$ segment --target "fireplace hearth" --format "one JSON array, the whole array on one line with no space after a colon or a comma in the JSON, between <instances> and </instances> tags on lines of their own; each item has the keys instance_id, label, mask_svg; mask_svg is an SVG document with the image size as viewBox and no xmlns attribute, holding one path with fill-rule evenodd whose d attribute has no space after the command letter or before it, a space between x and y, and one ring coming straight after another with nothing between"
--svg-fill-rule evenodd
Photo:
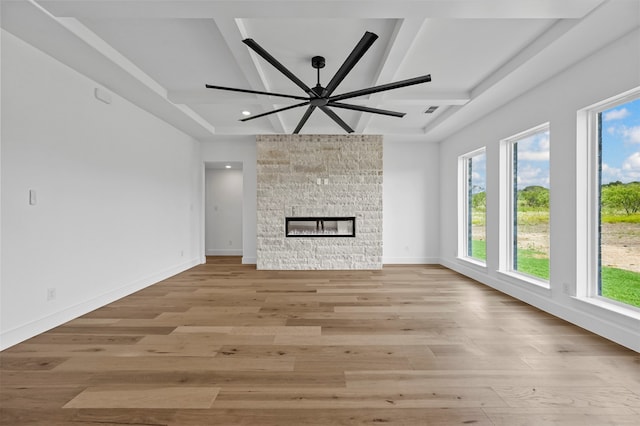
<instances>
[{"instance_id":1,"label":"fireplace hearth","mask_svg":"<svg viewBox=\"0 0 640 426\"><path fill-rule=\"evenodd\" d=\"M285 237L355 237L356 227L355 217L287 217L285 221Z\"/></svg>"}]
</instances>

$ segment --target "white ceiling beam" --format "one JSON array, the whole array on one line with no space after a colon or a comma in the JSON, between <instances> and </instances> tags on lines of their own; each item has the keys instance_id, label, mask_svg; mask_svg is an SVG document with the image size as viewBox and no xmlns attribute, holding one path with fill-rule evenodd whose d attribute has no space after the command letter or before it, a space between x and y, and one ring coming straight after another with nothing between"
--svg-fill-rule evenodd
<instances>
[{"instance_id":1,"label":"white ceiling beam","mask_svg":"<svg viewBox=\"0 0 640 426\"><path fill-rule=\"evenodd\" d=\"M406 19L398 20L380 65L376 73L375 79L372 83L373 86L392 82L416 39L419 32L424 22L422 19ZM366 113L361 113L358 122L355 127L356 133L364 133L374 114ZM373 95L369 98L373 105L380 106L379 101L385 96L384 92Z\"/></svg>"},{"instance_id":2,"label":"white ceiling beam","mask_svg":"<svg viewBox=\"0 0 640 426\"><path fill-rule=\"evenodd\" d=\"M450 18L454 19L475 18L495 18L516 19L520 18L557 19L581 18L605 0L420 0L274 0L131 0L123 1L101 0L39 0L39 2L57 16L107 18L217 18L224 19L241 17L246 18L299 18L303 17L316 18L416 18L420 19L435 18Z\"/></svg>"},{"instance_id":3,"label":"white ceiling beam","mask_svg":"<svg viewBox=\"0 0 640 426\"><path fill-rule=\"evenodd\" d=\"M389 91L384 97L381 102L385 104L419 105L429 106L436 105L463 105L467 103L471 100L471 94L468 92L417 92L400 94L397 92Z\"/></svg>"},{"instance_id":4,"label":"white ceiling beam","mask_svg":"<svg viewBox=\"0 0 640 426\"><path fill-rule=\"evenodd\" d=\"M491 75L471 90L470 103L479 98L501 83L505 79L517 71L563 36L577 25L581 21L575 20L560 20L551 25L546 31L521 50L498 69L491 73ZM422 130L426 133L432 130L443 124L457 113L460 109L456 108L428 123Z\"/></svg>"},{"instance_id":5,"label":"white ceiling beam","mask_svg":"<svg viewBox=\"0 0 640 426\"><path fill-rule=\"evenodd\" d=\"M167 95L172 102L180 104L241 105L260 105L264 107L271 107L276 104L280 104L285 105L298 103L301 102L293 99L270 97L272 96L258 96L246 93L236 92L231 92L222 90L204 89L196 90L170 90ZM247 89L253 89L253 87L246 86Z\"/></svg>"},{"instance_id":6,"label":"white ceiling beam","mask_svg":"<svg viewBox=\"0 0 640 426\"><path fill-rule=\"evenodd\" d=\"M200 104L239 105L256 104L267 107L292 105L301 102L293 99L264 96L256 96L249 94L206 89L198 90L174 90L167 93L168 99L177 104ZM409 106L422 105L426 106L435 105L463 105L470 101L470 94L466 92L442 92L423 94L398 95L391 92L382 99L376 100L364 98L349 99L346 103L375 107L375 105L404 105Z\"/></svg>"},{"instance_id":7,"label":"white ceiling beam","mask_svg":"<svg viewBox=\"0 0 640 426\"><path fill-rule=\"evenodd\" d=\"M188 107L174 104L168 100L166 90L103 40L74 18L58 19L34 1L30 1L6 2L2 5L2 28L22 39L33 44L43 51L117 94L188 134L197 137L207 137L215 133L215 128L208 122Z\"/></svg>"},{"instance_id":8,"label":"white ceiling beam","mask_svg":"<svg viewBox=\"0 0 640 426\"><path fill-rule=\"evenodd\" d=\"M553 25L544 33L521 51L495 73L500 75L500 80L489 79L472 90L472 100L463 107L457 109L454 119L449 120L445 117L439 117L423 128L429 139L439 142L449 135L468 125L493 111L497 106L501 106L523 93L540 84L616 39L631 31L638 31L638 1L634 1L609 2L580 20L561 21ZM602 25L603 22L617 23L615 25Z\"/></svg>"},{"instance_id":9,"label":"white ceiling beam","mask_svg":"<svg viewBox=\"0 0 640 426\"><path fill-rule=\"evenodd\" d=\"M75 18L58 18L59 22L76 36L134 78L141 84L145 86L162 98L168 101L167 90L111 46L105 41L89 29ZM215 133L215 128L211 124L190 108L185 105L175 105L176 108L212 133Z\"/></svg>"},{"instance_id":10,"label":"white ceiling beam","mask_svg":"<svg viewBox=\"0 0 640 426\"><path fill-rule=\"evenodd\" d=\"M577 25L579 21L575 20L560 20L551 25L545 32L522 49L514 56L486 79L471 90L471 97L474 98L480 95L489 89L537 55Z\"/></svg>"},{"instance_id":11,"label":"white ceiling beam","mask_svg":"<svg viewBox=\"0 0 640 426\"><path fill-rule=\"evenodd\" d=\"M240 19L228 19L215 19L215 23L223 37L239 68L248 82L250 87L245 88L258 91L269 91L269 87L264 73L259 62L255 56L251 54L249 48L241 41L248 37L244 25ZM248 98L252 99L249 103L264 105L266 109L273 108L274 103L271 103L271 107L264 103L270 97L237 93L233 93L236 99ZM266 117L272 126L275 133L285 133L285 127L279 114L273 114ZM209 91L207 98L214 94L218 96L223 92L219 90L205 89ZM217 103L215 102L205 102L208 103Z\"/></svg>"}]
</instances>

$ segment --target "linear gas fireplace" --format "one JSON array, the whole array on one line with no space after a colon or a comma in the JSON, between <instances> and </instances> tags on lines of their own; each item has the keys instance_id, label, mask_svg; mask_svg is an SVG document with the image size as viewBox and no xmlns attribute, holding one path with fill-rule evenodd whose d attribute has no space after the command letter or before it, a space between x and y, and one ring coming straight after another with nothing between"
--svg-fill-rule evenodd
<instances>
[{"instance_id":1,"label":"linear gas fireplace","mask_svg":"<svg viewBox=\"0 0 640 426\"><path fill-rule=\"evenodd\" d=\"M355 217L286 217L285 232L286 237L355 237L356 226Z\"/></svg>"}]
</instances>

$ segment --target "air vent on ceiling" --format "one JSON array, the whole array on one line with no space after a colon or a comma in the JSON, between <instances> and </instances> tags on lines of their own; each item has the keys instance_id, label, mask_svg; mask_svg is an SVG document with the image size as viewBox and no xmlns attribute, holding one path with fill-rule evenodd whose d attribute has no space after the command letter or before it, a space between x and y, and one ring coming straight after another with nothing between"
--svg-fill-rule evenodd
<instances>
[{"instance_id":1,"label":"air vent on ceiling","mask_svg":"<svg viewBox=\"0 0 640 426\"><path fill-rule=\"evenodd\" d=\"M425 112L425 113L430 114L434 113L439 107L437 106L430 106Z\"/></svg>"}]
</instances>

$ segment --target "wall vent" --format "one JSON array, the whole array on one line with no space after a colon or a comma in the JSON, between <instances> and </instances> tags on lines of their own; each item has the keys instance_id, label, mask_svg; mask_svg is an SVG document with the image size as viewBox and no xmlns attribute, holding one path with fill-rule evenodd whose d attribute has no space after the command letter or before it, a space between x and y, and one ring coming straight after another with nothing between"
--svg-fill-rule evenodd
<instances>
[{"instance_id":1,"label":"wall vent","mask_svg":"<svg viewBox=\"0 0 640 426\"><path fill-rule=\"evenodd\" d=\"M435 112L439 107L440 106L431 106L424 112L427 114L431 114Z\"/></svg>"}]
</instances>

